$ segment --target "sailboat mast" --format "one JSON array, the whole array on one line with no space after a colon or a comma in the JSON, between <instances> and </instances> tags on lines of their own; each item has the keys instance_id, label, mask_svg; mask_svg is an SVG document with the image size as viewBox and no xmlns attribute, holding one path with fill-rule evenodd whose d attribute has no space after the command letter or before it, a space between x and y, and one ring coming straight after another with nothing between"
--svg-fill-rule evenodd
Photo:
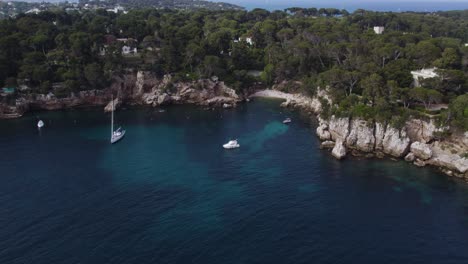
<instances>
[{"instance_id":1,"label":"sailboat mast","mask_svg":"<svg viewBox=\"0 0 468 264\"><path fill-rule=\"evenodd\" d=\"M111 138L112 138L114 130L113 128L114 124L114 105L113 94L112 96L112 104L111 119Z\"/></svg>"}]
</instances>

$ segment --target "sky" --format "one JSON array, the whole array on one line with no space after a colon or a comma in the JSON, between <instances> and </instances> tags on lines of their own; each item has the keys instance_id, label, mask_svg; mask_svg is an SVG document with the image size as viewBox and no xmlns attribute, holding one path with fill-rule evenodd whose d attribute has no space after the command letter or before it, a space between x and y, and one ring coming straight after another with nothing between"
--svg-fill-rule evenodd
<instances>
[{"instance_id":1,"label":"sky","mask_svg":"<svg viewBox=\"0 0 468 264\"><path fill-rule=\"evenodd\" d=\"M270 10L281 9L294 6L299 7L332 7L352 11L356 9L361 8L379 11L427 11L450 10L468 9L468 0L217 0L236 4L246 7L248 9L252 9L258 7L268 9Z\"/></svg>"}]
</instances>

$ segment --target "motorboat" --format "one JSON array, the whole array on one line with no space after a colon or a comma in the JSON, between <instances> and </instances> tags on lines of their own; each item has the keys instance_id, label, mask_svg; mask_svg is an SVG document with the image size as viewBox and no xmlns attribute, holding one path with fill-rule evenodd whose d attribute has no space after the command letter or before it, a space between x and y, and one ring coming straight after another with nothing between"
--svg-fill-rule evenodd
<instances>
[{"instance_id":1,"label":"motorboat","mask_svg":"<svg viewBox=\"0 0 468 264\"><path fill-rule=\"evenodd\" d=\"M283 122L283 124L288 124L292 122L293 121L289 118L286 118Z\"/></svg>"},{"instance_id":2,"label":"motorboat","mask_svg":"<svg viewBox=\"0 0 468 264\"><path fill-rule=\"evenodd\" d=\"M44 123L42 120L39 120L37 124L37 127L40 128L44 127L45 124Z\"/></svg>"},{"instance_id":3,"label":"motorboat","mask_svg":"<svg viewBox=\"0 0 468 264\"><path fill-rule=\"evenodd\" d=\"M223 148L227 149L231 149L238 148L241 146L239 145L237 140L230 140L229 142L223 145Z\"/></svg>"}]
</instances>

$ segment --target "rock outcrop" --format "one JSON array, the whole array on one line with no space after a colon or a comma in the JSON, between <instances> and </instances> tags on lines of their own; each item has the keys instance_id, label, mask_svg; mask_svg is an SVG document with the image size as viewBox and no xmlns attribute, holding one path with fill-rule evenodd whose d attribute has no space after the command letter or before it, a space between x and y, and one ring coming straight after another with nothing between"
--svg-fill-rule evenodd
<instances>
[{"instance_id":1,"label":"rock outcrop","mask_svg":"<svg viewBox=\"0 0 468 264\"><path fill-rule=\"evenodd\" d=\"M429 145L419 142L413 142L410 147L411 152L415 155L414 156L422 160L427 160L431 158L432 156L432 151Z\"/></svg>"},{"instance_id":2,"label":"rock outcrop","mask_svg":"<svg viewBox=\"0 0 468 264\"><path fill-rule=\"evenodd\" d=\"M172 103L187 103L222 107L223 105L235 106L241 99L234 90L228 87L222 82L215 82L211 80L201 80L190 82L180 82L174 83L171 81L171 77L166 75L161 82L155 84L153 88L141 95L141 103L156 106Z\"/></svg>"},{"instance_id":3,"label":"rock outcrop","mask_svg":"<svg viewBox=\"0 0 468 264\"><path fill-rule=\"evenodd\" d=\"M317 126L316 132L319 138L323 141L329 141L331 139L331 135L329 131L328 130L328 125L322 122L321 123L318 127Z\"/></svg>"},{"instance_id":4,"label":"rock outcrop","mask_svg":"<svg viewBox=\"0 0 468 264\"><path fill-rule=\"evenodd\" d=\"M346 146L363 152L374 152L375 143L374 128L369 125L367 121L356 119L351 121L351 125L350 132L346 140Z\"/></svg>"},{"instance_id":5,"label":"rock outcrop","mask_svg":"<svg viewBox=\"0 0 468 264\"><path fill-rule=\"evenodd\" d=\"M333 147L331 154L338 159L343 159L347 154L347 149L351 149L350 153L353 155L364 156L360 153L377 154L377 156L386 154L398 158L403 158L407 161L421 167L428 165L432 165L441 168L446 174L451 175L468 178L468 159L462 157L460 153L468 153L468 145L463 142L465 134L454 136L449 140L440 142L435 139L434 133L441 129L431 127L433 123L420 121L408 122L407 126L401 129L397 129L389 125L384 125L378 122L374 123L358 119L342 118L338 118L333 116L328 120L319 119L319 125L316 132L319 138L324 141L320 147L325 149ZM431 131L414 130L414 123L428 127ZM421 140L424 141L414 141L410 138Z\"/></svg>"},{"instance_id":6,"label":"rock outcrop","mask_svg":"<svg viewBox=\"0 0 468 264\"><path fill-rule=\"evenodd\" d=\"M408 151L409 146L411 141L407 136L404 129L398 130L392 127L388 126L387 128L382 142L383 146L383 153L399 158L404 156Z\"/></svg>"},{"instance_id":7,"label":"rock outcrop","mask_svg":"<svg viewBox=\"0 0 468 264\"><path fill-rule=\"evenodd\" d=\"M370 123L361 119L339 118L332 116L329 121L319 119L319 125L317 129L317 134L321 140L330 140L337 142L340 140L344 143L344 147L366 153L381 152L396 157L403 157L408 151L410 143L410 140L407 136L404 129L398 130L389 126L385 127L379 123Z\"/></svg>"},{"instance_id":8,"label":"rock outcrop","mask_svg":"<svg viewBox=\"0 0 468 264\"><path fill-rule=\"evenodd\" d=\"M30 109L53 110L78 107L99 106L105 106L104 111L111 111L113 105L109 103L112 94L119 93L119 99L115 99L114 103L116 108L124 103L134 105L144 105L157 106L176 103L179 104L185 103L221 107L226 104L233 107L241 100L236 91L226 86L223 82L207 79L203 79L195 81L183 81L173 82L171 75L165 75L162 79L149 72L139 71L137 72L130 72L122 76L115 76L110 87L102 90L88 90L72 94L68 97L62 98L58 98L52 93L46 94L24 95L18 99L16 105L10 105L0 104L0 118L11 118L18 117Z\"/></svg>"},{"instance_id":9,"label":"rock outcrop","mask_svg":"<svg viewBox=\"0 0 468 264\"><path fill-rule=\"evenodd\" d=\"M320 147L323 149L333 149L335 146L335 142L331 141L326 141L322 142Z\"/></svg>"},{"instance_id":10,"label":"rock outcrop","mask_svg":"<svg viewBox=\"0 0 468 264\"><path fill-rule=\"evenodd\" d=\"M446 146L438 142L433 144L431 149L433 154L431 158L426 161L426 163L435 166L445 168L451 171L456 175L462 177L468 177L468 159L457 154L452 153Z\"/></svg>"},{"instance_id":11,"label":"rock outcrop","mask_svg":"<svg viewBox=\"0 0 468 264\"><path fill-rule=\"evenodd\" d=\"M336 142L334 147L332 150L332 154L335 158L339 159L343 159L346 155L346 148L342 139L340 137Z\"/></svg>"},{"instance_id":12,"label":"rock outcrop","mask_svg":"<svg viewBox=\"0 0 468 264\"><path fill-rule=\"evenodd\" d=\"M119 106L120 108L121 103L122 103L120 99L118 98L114 98L116 99L112 100L105 106L104 111L107 112L111 112L113 110L115 111Z\"/></svg>"},{"instance_id":13,"label":"rock outcrop","mask_svg":"<svg viewBox=\"0 0 468 264\"><path fill-rule=\"evenodd\" d=\"M349 130L350 118L337 118L333 115L328 123L328 129L330 133L332 140L337 141L340 139L344 142L345 142L347 137L349 133Z\"/></svg>"},{"instance_id":14,"label":"rock outcrop","mask_svg":"<svg viewBox=\"0 0 468 264\"><path fill-rule=\"evenodd\" d=\"M405 157L405 161L409 162L413 162L416 158L414 154L412 153L408 153Z\"/></svg>"},{"instance_id":15,"label":"rock outcrop","mask_svg":"<svg viewBox=\"0 0 468 264\"><path fill-rule=\"evenodd\" d=\"M446 126L441 128L436 126L435 122L433 120L427 121L422 120L418 119L410 119L406 124L407 133L412 142L430 143L435 137L436 132L441 132L448 129Z\"/></svg>"}]
</instances>

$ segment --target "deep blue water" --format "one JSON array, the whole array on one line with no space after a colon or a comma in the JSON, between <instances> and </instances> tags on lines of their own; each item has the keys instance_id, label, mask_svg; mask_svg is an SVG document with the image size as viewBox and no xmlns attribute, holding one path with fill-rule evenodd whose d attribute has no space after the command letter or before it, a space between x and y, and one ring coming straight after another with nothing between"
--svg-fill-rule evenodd
<instances>
[{"instance_id":1,"label":"deep blue water","mask_svg":"<svg viewBox=\"0 0 468 264\"><path fill-rule=\"evenodd\" d=\"M269 10L283 10L290 7L298 7L309 8L313 7L320 8L332 8L345 9L351 12L360 8L368 10L379 11L392 11L396 12L403 11L409 11L430 12L435 11L458 10L468 9L468 0L407 0L409 1L401 0L291 0L287 1L281 0L222 0L225 2L236 4L246 7L249 11L255 8L263 8Z\"/></svg>"},{"instance_id":2,"label":"deep blue water","mask_svg":"<svg viewBox=\"0 0 468 264\"><path fill-rule=\"evenodd\" d=\"M97 110L38 113L47 125L41 132L36 129L34 115L15 120L0 120L0 263L305 263L468 263L468 187L463 183L454 181L430 168L416 168L405 163L386 160L356 160L335 161L326 151L319 150L311 122L297 113L278 108L278 101L256 101L232 110L206 111L196 107L175 106L162 113L149 109L118 111L117 118L128 131L125 139L114 146L109 144L109 116ZM220 146L232 137L238 138L242 148L226 151ZM294 122L287 127L280 122L288 115Z\"/></svg>"}]
</instances>

